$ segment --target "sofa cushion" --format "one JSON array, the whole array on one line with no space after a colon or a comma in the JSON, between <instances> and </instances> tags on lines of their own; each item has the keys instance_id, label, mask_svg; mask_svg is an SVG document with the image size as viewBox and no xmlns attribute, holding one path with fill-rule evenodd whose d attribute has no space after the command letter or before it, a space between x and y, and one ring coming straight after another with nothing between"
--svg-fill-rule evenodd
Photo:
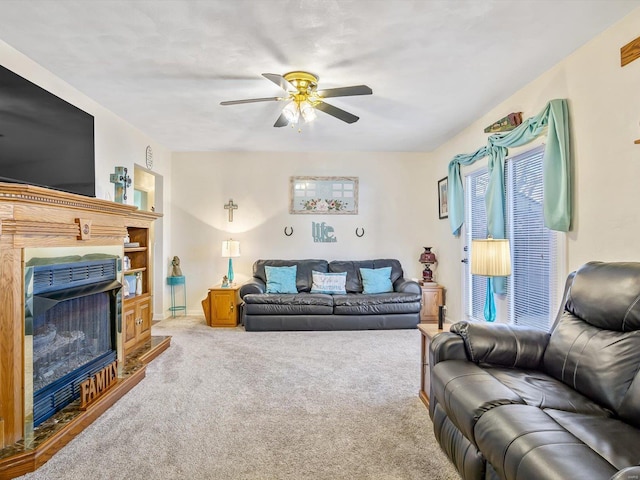
<instances>
[{"instance_id":1,"label":"sofa cushion","mask_svg":"<svg viewBox=\"0 0 640 480\"><path fill-rule=\"evenodd\" d=\"M346 295L334 297L334 313L348 315L371 315L401 313L419 313L421 297L419 294L405 293L388 293L371 295L357 294L350 293Z\"/></svg>"},{"instance_id":2,"label":"sofa cushion","mask_svg":"<svg viewBox=\"0 0 640 480\"><path fill-rule=\"evenodd\" d=\"M588 446L570 433L542 410L533 406L512 404L499 406L484 413L477 422L475 428L475 438L479 449L503 479L516 480L609 479L617 470Z\"/></svg>"},{"instance_id":3,"label":"sofa cushion","mask_svg":"<svg viewBox=\"0 0 640 480\"><path fill-rule=\"evenodd\" d=\"M303 294L249 294L244 297L244 308L246 314L257 315L331 315L333 311L333 299L331 295L321 294L301 293Z\"/></svg>"},{"instance_id":4,"label":"sofa cushion","mask_svg":"<svg viewBox=\"0 0 640 480\"><path fill-rule=\"evenodd\" d=\"M391 267L377 268L379 269L359 268L363 286L363 294L367 295L372 294L388 293L393 291L393 285L391 281Z\"/></svg>"},{"instance_id":5,"label":"sofa cushion","mask_svg":"<svg viewBox=\"0 0 640 480\"><path fill-rule=\"evenodd\" d=\"M362 268L376 268L391 267L391 273L390 278L392 283L403 277L403 273L401 265L399 261L394 259L375 259L377 260L354 261L333 261L328 264L329 272L347 272L346 289L348 293L363 293L363 287L359 269Z\"/></svg>"},{"instance_id":6,"label":"sofa cushion","mask_svg":"<svg viewBox=\"0 0 640 480\"><path fill-rule=\"evenodd\" d=\"M555 410L545 410L546 414L553 418L556 422L600 455L617 469L621 469L640 464L640 430L633 427L617 419L591 415L579 414Z\"/></svg>"},{"instance_id":7,"label":"sofa cushion","mask_svg":"<svg viewBox=\"0 0 640 480\"><path fill-rule=\"evenodd\" d=\"M324 260L306 259L304 260L257 260L253 266L253 276L258 278L266 284L267 280L264 266L276 266L276 267L297 265L296 282L297 292L310 292L312 284L312 271L328 272L328 262Z\"/></svg>"},{"instance_id":8,"label":"sofa cushion","mask_svg":"<svg viewBox=\"0 0 640 480\"><path fill-rule=\"evenodd\" d=\"M524 404L523 400L515 393L479 366L472 362L456 360L451 360L438 363L431 369L431 389L440 404L456 427L473 443L475 443L474 428L477 421L488 411L500 405L513 404Z\"/></svg>"},{"instance_id":9,"label":"sofa cushion","mask_svg":"<svg viewBox=\"0 0 640 480\"><path fill-rule=\"evenodd\" d=\"M346 294L345 284L346 282L346 272L336 273L325 273L313 271L312 274L312 284L311 293L339 294L340 295Z\"/></svg>"},{"instance_id":10,"label":"sofa cushion","mask_svg":"<svg viewBox=\"0 0 640 480\"><path fill-rule=\"evenodd\" d=\"M558 380L539 371L515 369L502 367L486 367L485 370L492 375L522 398L529 405L541 408L549 408L573 412L607 417L611 416L611 412Z\"/></svg>"},{"instance_id":11,"label":"sofa cushion","mask_svg":"<svg viewBox=\"0 0 640 480\"><path fill-rule=\"evenodd\" d=\"M267 278L266 287L266 293L290 294L297 293L296 280L297 265L283 267L265 266L265 273Z\"/></svg>"},{"instance_id":12,"label":"sofa cushion","mask_svg":"<svg viewBox=\"0 0 640 480\"><path fill-rule=\"evenodd\" d=\"M545 371L549 374L605 407L610 409L635 426L640 428L640 401L627 395L640 367L640 331L624 332L599 329L568 312L564 312L552 333L543 361Z\"/></svg>"}]
</instances>

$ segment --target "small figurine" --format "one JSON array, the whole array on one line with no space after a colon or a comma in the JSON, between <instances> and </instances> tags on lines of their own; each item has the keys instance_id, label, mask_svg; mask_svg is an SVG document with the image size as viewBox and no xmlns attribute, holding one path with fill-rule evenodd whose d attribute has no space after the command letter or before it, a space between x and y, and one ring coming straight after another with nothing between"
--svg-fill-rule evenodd
<instances>
[{"instance_id":1,"label":"small figurine","mask_svg":"<svg viewBox=\"0 0 640 480\"><path fill-rule=\"evenodd\" d=\"M229 286L229 281L227 275L223 276L221 287L224 288L228 288Z\"/></svg>"},{"instance_id":2,"label":"small figurine","mask_svg":"<svg viewBox=\"0 0 640 480\"><path fill-rule=\"evenodd\" d=\"M136 289L135 291L136 295L141 295L142 293L142 277L140 272L136 273L136 281L135 286L136 284Z\"/></svg>"},{"instance_id":3,"label":"small figurine","mask_svg":"<svg viewBox=\"0 0 640 480\"><path fill-rule=\"evenodd\" d=\"M175 277L176 276L181 276L183 275L180 267L180 260L178 256L174 256L171 263L172 265L172 269L171 276Z\"/></svg>"}]
</instances>

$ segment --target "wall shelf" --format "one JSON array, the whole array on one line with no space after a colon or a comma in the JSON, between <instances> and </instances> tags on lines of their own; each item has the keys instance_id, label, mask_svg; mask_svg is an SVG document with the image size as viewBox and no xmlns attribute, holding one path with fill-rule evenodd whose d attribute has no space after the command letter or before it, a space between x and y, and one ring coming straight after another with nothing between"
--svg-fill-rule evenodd
<instances>
[{"instance_id":1,"label":"wall shelf","mask_svg":"<svg viewBox=\"0 0 640 480\"><path fill-rule=\"evenodd\" d=\"M634 144L640 144L640 139L638 139L634 141Z\"/></svg>"}]
</instances>

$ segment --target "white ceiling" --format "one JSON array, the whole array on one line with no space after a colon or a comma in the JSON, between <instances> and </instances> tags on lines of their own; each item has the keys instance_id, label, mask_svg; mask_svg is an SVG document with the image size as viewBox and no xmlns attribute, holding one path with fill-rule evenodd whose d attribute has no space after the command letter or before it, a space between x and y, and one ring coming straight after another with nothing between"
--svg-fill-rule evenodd
<instances>
[{"instance_id":1,"label":"white ceiling","mask_svg":"<svg viewBox=\"0 0 640 480\"><path fill-rule=\"evenodd\" d=\"M167 147L181 151L430 151L638 6L638 0L154 0L0 0L0 38ZM351 126L319 111L317 121L303 127L302 134L290 128L273 128L283 102L220 106L219 101L282 95L282 90L259 74L284 72L304 69L320 75L320 88L368 84L374 95L331 99L329 103L362 117Z\"/></svg>"}]
</instances>

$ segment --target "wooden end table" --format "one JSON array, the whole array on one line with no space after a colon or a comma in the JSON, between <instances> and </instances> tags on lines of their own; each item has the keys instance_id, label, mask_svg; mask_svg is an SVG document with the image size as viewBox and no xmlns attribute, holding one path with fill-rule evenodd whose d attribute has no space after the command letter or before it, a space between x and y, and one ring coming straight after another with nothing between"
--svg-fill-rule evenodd
<instances>
[{"instance_id":1,"label":"wooden end table","mask_svg":"<svg viewBox=\"0 0 640 480\"><path fill-rule=\"evenodd\" d=\"M241 302L239 295L240 285L234 285L227 287L223 287L219 285L208 289L208 297L201 301L207 323L210 327L237 327L239 320L239 306Z\"/></svg>"},{"instance_id":2,"label":"wooden end table","mask_svg":"<svg viewBox=\"0 0 640 480\"><path fill-rule=\"evenodd\" d=\"M444 305L444 287L434 282L420 282L420 283L422 294L421 302L420 321L422 323L438 323L439 307Z\"/></svg>"},{"instance_id":3,"label":"wooden end table","mask_svg":"<svg viewBox=\"0 0 640 480\"><path fill-rule=\"evenodd\" d=\"M442 329L438 329L437 324L419 324L418 327L421 333L421 378L419 396L428 409L429 407L430 377L429 354L429 349L430 343L434 336L445 331L448 332L451 324L445 324Z\"/></svg>"}]
</instances>

